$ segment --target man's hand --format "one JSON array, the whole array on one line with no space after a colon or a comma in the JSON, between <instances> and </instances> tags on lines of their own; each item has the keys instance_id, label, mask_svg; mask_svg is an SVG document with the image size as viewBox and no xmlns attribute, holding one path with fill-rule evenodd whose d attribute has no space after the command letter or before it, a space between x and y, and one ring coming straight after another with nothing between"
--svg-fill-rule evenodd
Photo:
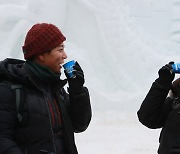
<instances>
[{"instance_id":1,"label":"man's hand","mask_svg":"<svg viewBox=\"0 0 180 154\"><path fill-rule=\"evenodd\" d=\"M159 80L163 83L171 83L174 79L175 75L176 74L172 72L172 68L173 70L172 65L174 62L169 62L171 63L167 64L161 68L158 72L159 76Z\"/></svg>"},{"instance_id":2,"label":"man's hand","mask_svg":"<svg viewBox=\"0 0 180 154\"><path fill-rule=\"evenodd\" d=\"M84 74L82 69L78 63L77 61L75 64L75 66L73 66L73 74L77 77L71 78L70 79L65 71L65 75L66 75L69 85L69 89L72 90L81 90L85 81L84 78Z\"/></svg>"}]
</instances>

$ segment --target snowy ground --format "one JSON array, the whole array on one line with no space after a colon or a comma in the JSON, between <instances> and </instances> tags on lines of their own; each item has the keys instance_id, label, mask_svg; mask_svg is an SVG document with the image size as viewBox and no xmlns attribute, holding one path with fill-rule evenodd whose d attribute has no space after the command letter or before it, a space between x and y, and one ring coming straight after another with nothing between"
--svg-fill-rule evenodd
<instances>
[{"instance_id":1,"label":"snowy ground","mask_svg":"<svg viewBox=\"0 0 180 154\"><path fill-rule=\"evenodd\" d=\"M78 148L80 154L153 154L157 153L158 143L158 139L160 130L152 130L145 127L140 124L137 119L136 113L130 113L126 112L122 113L112 112L95 112L93 115L92 121L89 127L85 132L80 134L76 134L76 140Z\"/></svg>"}]
</instances>

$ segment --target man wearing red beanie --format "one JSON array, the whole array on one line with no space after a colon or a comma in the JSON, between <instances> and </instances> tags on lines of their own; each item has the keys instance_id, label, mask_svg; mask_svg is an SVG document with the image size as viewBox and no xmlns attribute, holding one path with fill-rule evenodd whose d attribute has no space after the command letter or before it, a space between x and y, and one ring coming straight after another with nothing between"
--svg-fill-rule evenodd
<instances>
[{"instance_id":1,"label":"man wearing red beanie","mask_svg":"<svg viewBox=\"0 0 180 154\"><path fill-rule=\"evenodd\" d=\"M0 62L0 132L0 154L74 154L78 154L74 138L74 133L77 133L85 131L89 124L91 119L91 110L90 99L88 89L84 85L84 73L78 62L75 63L74 70L75 78L71 78L67 76L67 79L63 80L60 79L62 65L67 57L64 48L64 42L66 39L62 33L55 25L46 23L37 23L27 33L23 47L22 47L24 55L26 61L15 59L10 59L8 58ZM68 92L63 88L68 81Z\"/></svg>"}]
</instances>

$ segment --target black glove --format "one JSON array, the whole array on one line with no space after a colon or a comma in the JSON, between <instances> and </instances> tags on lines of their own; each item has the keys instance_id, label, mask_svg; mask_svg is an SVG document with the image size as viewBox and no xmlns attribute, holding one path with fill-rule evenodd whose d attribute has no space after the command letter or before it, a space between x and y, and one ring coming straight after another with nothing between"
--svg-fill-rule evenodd
<instances>
[{"instance_id":1,"label":"black glove","mask_svg":"<svg viewBox=\"0 0 180 154\"><path fill-rule=\"evenodd\" d=\"M65 72L67 71L64 71L67 78L69 85L69 89L71 90L75 90L73 91L77 90L81 90L85 81L84 79L84 75L83 71L78 63L77 61L73 67L74 71L73 69L73 74L76 76L73 78L68 77L67 73Z\"/></svg>"},{"instance_id":2,"label":"black glove","mask_svg":"<svg viewBox=\"0 0 180 154\"><path fill-rule=\"evenodd\" d=\"M169 62L169 64L167 64L161 68L158 72L159 76L159 79L161 83L171 83L174 79L175 75L176 74L172 72L173 68L172 69L172 64L174 64L174 62Z\"/></svg>"}]
</instances>

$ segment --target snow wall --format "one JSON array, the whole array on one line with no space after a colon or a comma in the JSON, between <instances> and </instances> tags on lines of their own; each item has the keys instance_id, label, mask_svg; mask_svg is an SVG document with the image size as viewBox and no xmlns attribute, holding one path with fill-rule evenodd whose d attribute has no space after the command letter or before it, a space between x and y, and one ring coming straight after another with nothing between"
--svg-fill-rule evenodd
<instances>
[{"instance_id":1,"label":"snow wall","mask_svg":"<svg viewBox=\"0 0 180 154\"><path fill-rule=\"evenodd\" d=\"M179 52L180 46L180 0L110 0L50 0L40 0L36 1L30 0L0 0L0 7L0 58L1 60L7 57L24 59L21 48L27 31L32 25L38 22L46 22L55 24L60 28L67 38L65 43L68 59L75 59L80 63L85 73L86 85L89 89L91 96L93 110L102 111L112 110L121 111L137 111L141 103L149 89L152 83L158 76L157 72L160 67L170 61L180 62L180 56Z\"/></svg>"}]
</instances>

